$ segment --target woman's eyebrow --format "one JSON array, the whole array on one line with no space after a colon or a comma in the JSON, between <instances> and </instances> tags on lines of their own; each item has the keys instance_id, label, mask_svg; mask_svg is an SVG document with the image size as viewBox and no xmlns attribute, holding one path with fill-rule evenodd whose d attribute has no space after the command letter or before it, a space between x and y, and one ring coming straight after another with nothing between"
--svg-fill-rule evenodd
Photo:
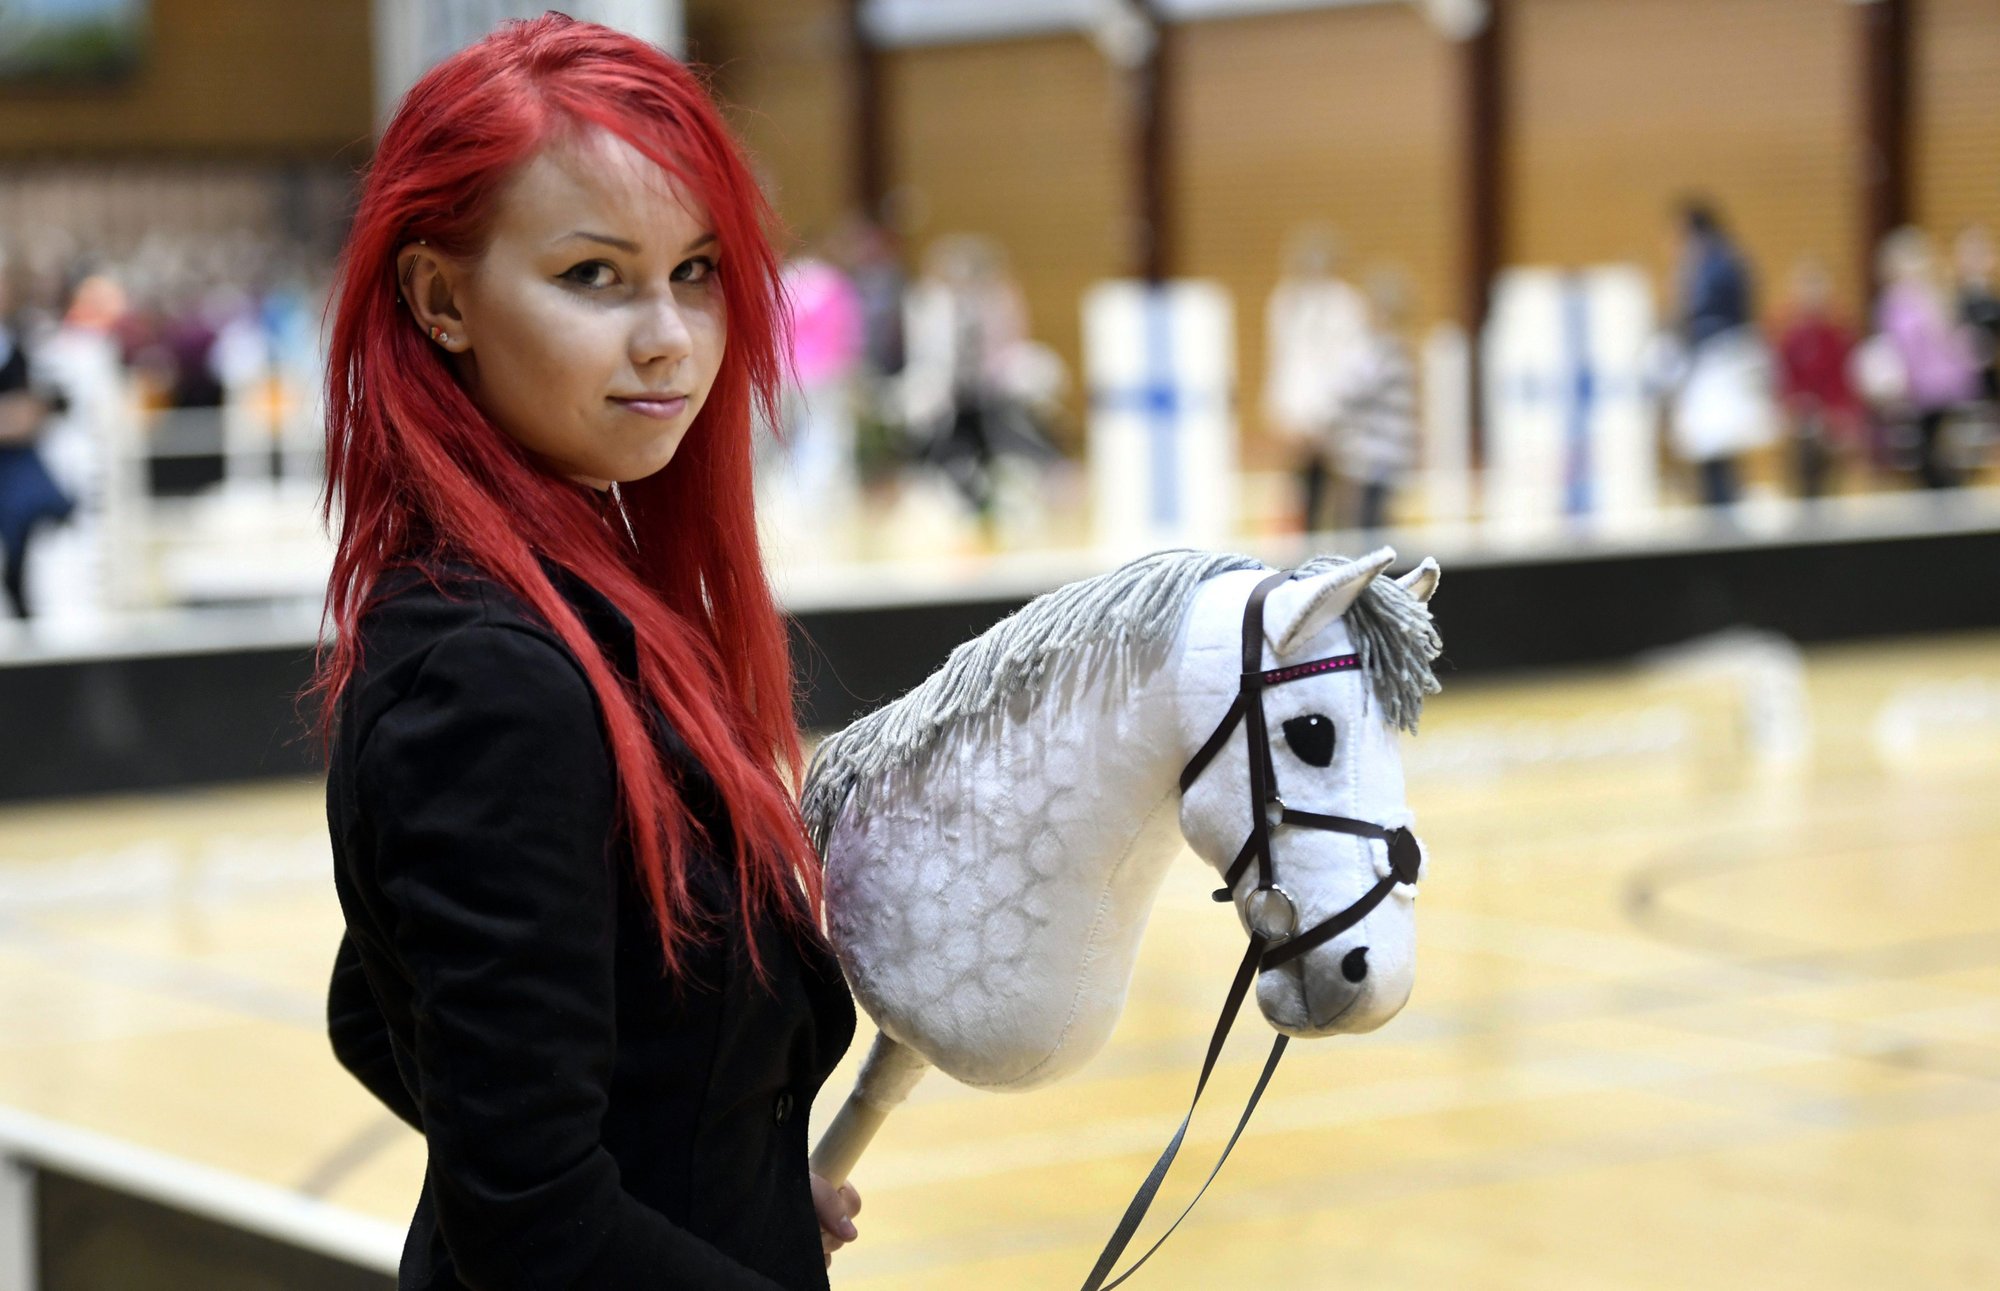
<instances>
[{"instance_id":1,"label":"woman's eyebrow","mask_svg":"<svg viewBox=\"0 0 2000 1291\"><path fill-rule=\"evenodd\" d=\"M554 239L556 243L578 239L591 240L618 248L632 254L637 254L641 248L637 243L609 235L581 230L576 230Z\"/></svg>"},{"instance_id":2,"label":"woman's eyebrow","mask_svg":"<svg viewBox=\"0 0 2000 1291\"><path fill-rule=\"evenodd\" d=\"M557 243L578 239L591 240L618 248L630 254L638 254L641 248L637 243L610 235L582 230L575 230L556 239ZM713 230L700 235L684 249L685 254L719 242L718 236Z\"/></svg>"}]
</instances>

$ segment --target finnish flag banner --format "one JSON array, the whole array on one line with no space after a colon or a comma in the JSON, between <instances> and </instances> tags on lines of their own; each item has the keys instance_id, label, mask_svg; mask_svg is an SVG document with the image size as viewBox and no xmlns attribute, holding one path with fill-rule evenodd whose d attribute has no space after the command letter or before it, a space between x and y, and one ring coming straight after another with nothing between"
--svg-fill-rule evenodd
<instances>
[{"instance_id":1,"label":"finnish flag banner","mask_svg":"<svg viewBox=\"0 0 2000 1291\"><path fill-rule=\"evenodd\" d=\"M1599 530L1615 529L1657 506L1659 489L1653 403L1640 369L1654 324L1650 289L1641 271L1627 266L1605 266L1577 272L1526 268L1506 271L1497 282L1493 311L1482 340L1488 416L1484 513L1493 521L1527 530L1579 521Z\"/></svg>"},{"instance_id":2,"label":"finnish flag banner","mask_svg":"<svg viewBox=\"0 0 2000 1291\"><path fill-rule=\"evenodd\" d=\"M1092 286L1083 300L1084 363L1089 399L1088 442L1095 540L1111 550L1149 549L1163 545L1221 545L1229 538L1233 524L1237 458L1233 397L1236 370L1231 299L1219 284L1195 279L1156 284L1117 279Z\"/></svg>"}]
</instances>

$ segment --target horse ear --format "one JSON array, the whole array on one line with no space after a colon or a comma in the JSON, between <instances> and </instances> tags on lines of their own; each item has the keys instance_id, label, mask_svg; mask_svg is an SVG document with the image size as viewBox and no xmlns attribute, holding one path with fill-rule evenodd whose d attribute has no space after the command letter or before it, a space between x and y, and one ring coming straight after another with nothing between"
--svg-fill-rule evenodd
<instances>
[{"instance_id":1,"label":"horse ear","mask_svg":"<svg viewBox=\"0 0 2000 1291\"><path fill-rule=\"evenodd\" d=\"M1353 604L1367 586L1395 561L1395 551L1386 547L1313 578L1289 581L1270 592L1266 599L1265 636L1276 656L1284 658L1343 613Z\"/></svg>"},{"instance_id":2,"label":"horse ear","mask_svg":"<svg viewBox=\"0 0 2000 1291\"><path fill-rule=\"evenodd\" d=\"M1428 603L1435 591L1441 578L1441 570L1434 558L1426 557L1417 567L1396 580L1399 585L1421 602Z\"/></svg>"}]
</instances>

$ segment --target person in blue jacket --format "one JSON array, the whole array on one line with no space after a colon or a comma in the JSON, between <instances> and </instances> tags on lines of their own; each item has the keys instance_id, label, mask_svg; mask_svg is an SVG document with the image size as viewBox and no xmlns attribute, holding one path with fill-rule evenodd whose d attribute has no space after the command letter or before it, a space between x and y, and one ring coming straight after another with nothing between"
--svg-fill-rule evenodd
<instances>
[{"instance_id":1,"label":"person in blue jacket","mask_svg":"<svg viewBox=\"0 0 2000 1291\"><path fill-rule=\"evenodd\" d=\"M31 609L26 583L28 547L40 525L65 521L74 511L74 502L53 479L36 445L51 416L65 406L62 395L36 386L27 349L27 325L12 311L8 285L0 274L0 576L9 612L17 618L28 619Z\"/></svg>"}]
</instances>

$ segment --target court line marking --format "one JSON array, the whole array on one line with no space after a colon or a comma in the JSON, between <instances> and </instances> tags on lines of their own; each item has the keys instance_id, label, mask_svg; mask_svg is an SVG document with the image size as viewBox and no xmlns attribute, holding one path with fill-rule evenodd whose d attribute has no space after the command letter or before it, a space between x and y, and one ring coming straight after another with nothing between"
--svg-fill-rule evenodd
<instances>
[{"instance_id":1,"label":"court line marking","mask_svg":"<svg viewBox=\"0 0 2000 1291\"><path fill-rule=\"evenodd\" d=\"M369 1121L305 1170L293 1188L302 1195L324 1199L382 1152L406 1142L416 1132L396 1115L385 1111Z\"/></svg>"}]
</instances>

